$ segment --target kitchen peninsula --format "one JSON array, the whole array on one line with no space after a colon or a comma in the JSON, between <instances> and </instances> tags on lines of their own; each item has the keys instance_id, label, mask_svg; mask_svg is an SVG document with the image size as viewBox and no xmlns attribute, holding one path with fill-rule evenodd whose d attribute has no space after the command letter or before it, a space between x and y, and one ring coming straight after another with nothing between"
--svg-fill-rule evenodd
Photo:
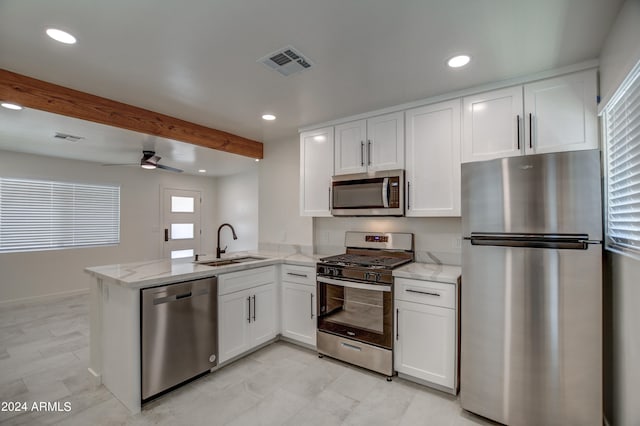
<instances>
[{"instance_id":1,"label":"kitchen peninsula","mask_svg":"<svg viewBox=\"0 0 640 426\"><path fill-rule=\"evenodd\" d=\"M214 259L203 258L199 263L183 260L160 260L92 267L86 268L85 272L92 276L90 287L90 356L89 371L94 378L96 385L103 384L133 413L140 412L141 406L141 289L196 280L221 275L232 276L248 271L256 271L264 275L266 280L275 280L275 265L284 264L300 267L314 267L316 258L300 254L278 255L266 255L261 253L250 255L259 259L217 266L208 266L204 264ZM246 258L248 254L236 255L224 259L235 259ZM277 334L276 326L269 335L272 340Z\"/></svg>"}]
</instances>

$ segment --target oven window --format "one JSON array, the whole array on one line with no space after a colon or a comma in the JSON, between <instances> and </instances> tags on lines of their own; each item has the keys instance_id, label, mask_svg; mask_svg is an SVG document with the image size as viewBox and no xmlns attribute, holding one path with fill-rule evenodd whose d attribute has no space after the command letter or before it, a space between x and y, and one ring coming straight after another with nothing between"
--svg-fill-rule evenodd
<instances>
[{"instance_id":1,"label":"oven window","mask_svg":"<svg viewBox=\"0 0 640 426\"><path fill-rule=\"evenodd\" d=\"M324 283L319 283L319 306L318 329L365 342L390 348L392 343L392 293L375 290L367 290Z\"/></svg>"},{"instance_id":2,"label":"oven window","mask_svg":"<svg viewBox=\"0 0 640 426\"><path fill-rule=\"evenodd\" d=\"M328 313L325 318L326 321L355 328L366 331L377 333L383 333L383 308L384 310L383 292L333 286L329 285L329 292L333 294L330 304L333 308L332 312Z\"/></svg>"}]
</instances>

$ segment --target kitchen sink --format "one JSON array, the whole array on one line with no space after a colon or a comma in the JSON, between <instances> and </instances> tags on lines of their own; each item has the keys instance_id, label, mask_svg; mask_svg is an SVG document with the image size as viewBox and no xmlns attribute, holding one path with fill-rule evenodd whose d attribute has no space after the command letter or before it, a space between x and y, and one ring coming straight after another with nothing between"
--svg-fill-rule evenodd
<instances>
[{"instance_id":1,"label":"kitchen sink","mask_svg":"<svg viewBox=\"0 0 640 426\"><path fill-rule=\"evenodd\" d=\"M221 266L248 262L260 260L264 260L267 259L263 257L249 256L241 257L229 259L222 259L213 261L197 262L198 263L204 265L216 267L217 266Z\"/></svg>"}]
</instances>

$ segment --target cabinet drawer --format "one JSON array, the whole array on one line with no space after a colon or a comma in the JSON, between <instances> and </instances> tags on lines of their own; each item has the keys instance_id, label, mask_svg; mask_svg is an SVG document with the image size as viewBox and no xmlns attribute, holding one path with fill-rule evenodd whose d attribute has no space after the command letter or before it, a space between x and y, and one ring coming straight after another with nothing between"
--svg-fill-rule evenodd
<instances>
[{"instance_id":1,"label":"cabinet drawer","mask_svg":"<svg viewBox=\"0 0 640 426\"><path fill-rule=\"evenodd\" d=\"M316 282L316 273L315 268L311 267L304 266L286 265L282 265L281 281L291 282L315 286Z\"/></svg>"},{"instance_id":2,"label":"cabinet drawer","mask_svg":"<svg viewBox=\"0 0 640 426\"><path fill-rule=\"evenodd\" d=\"M395 290L395 298L400 300L454 309L456 308L456 286L452 284L401 278L396 278L394 282Z\"/></svg>"},{"instance_id":3,"label":"cabinet drawer","mask_svg":"<svg viewBox=\"0 0 640 426\"><path fill-rule=\"evenodd\" d=\"M275 282L275 266L269 266L219 275L218 279L218 294L223 295L255 287L261 285Z\"/></svg>"}]
</instances>

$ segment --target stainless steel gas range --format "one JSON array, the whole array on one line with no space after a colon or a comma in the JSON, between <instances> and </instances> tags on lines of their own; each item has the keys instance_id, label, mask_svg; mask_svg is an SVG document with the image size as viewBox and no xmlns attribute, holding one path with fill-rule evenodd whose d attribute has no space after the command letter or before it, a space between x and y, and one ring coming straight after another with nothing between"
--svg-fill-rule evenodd
<instances>
[{"instance_id":1,"label":"stainless steel gas range","mask_svg":"<svg viewBox=\"0 0 640 426\"><path fill-rule=\"evenodd\" d=\"M384 374L391 378L393 374L393 333L394 327L393 304L393 269L414 260L413 233L347 232L345 238L346 254L322 258L317 265L318 317L317 348L320 355L325 355L338 359Z\"/></svg>"}]
</instances>

